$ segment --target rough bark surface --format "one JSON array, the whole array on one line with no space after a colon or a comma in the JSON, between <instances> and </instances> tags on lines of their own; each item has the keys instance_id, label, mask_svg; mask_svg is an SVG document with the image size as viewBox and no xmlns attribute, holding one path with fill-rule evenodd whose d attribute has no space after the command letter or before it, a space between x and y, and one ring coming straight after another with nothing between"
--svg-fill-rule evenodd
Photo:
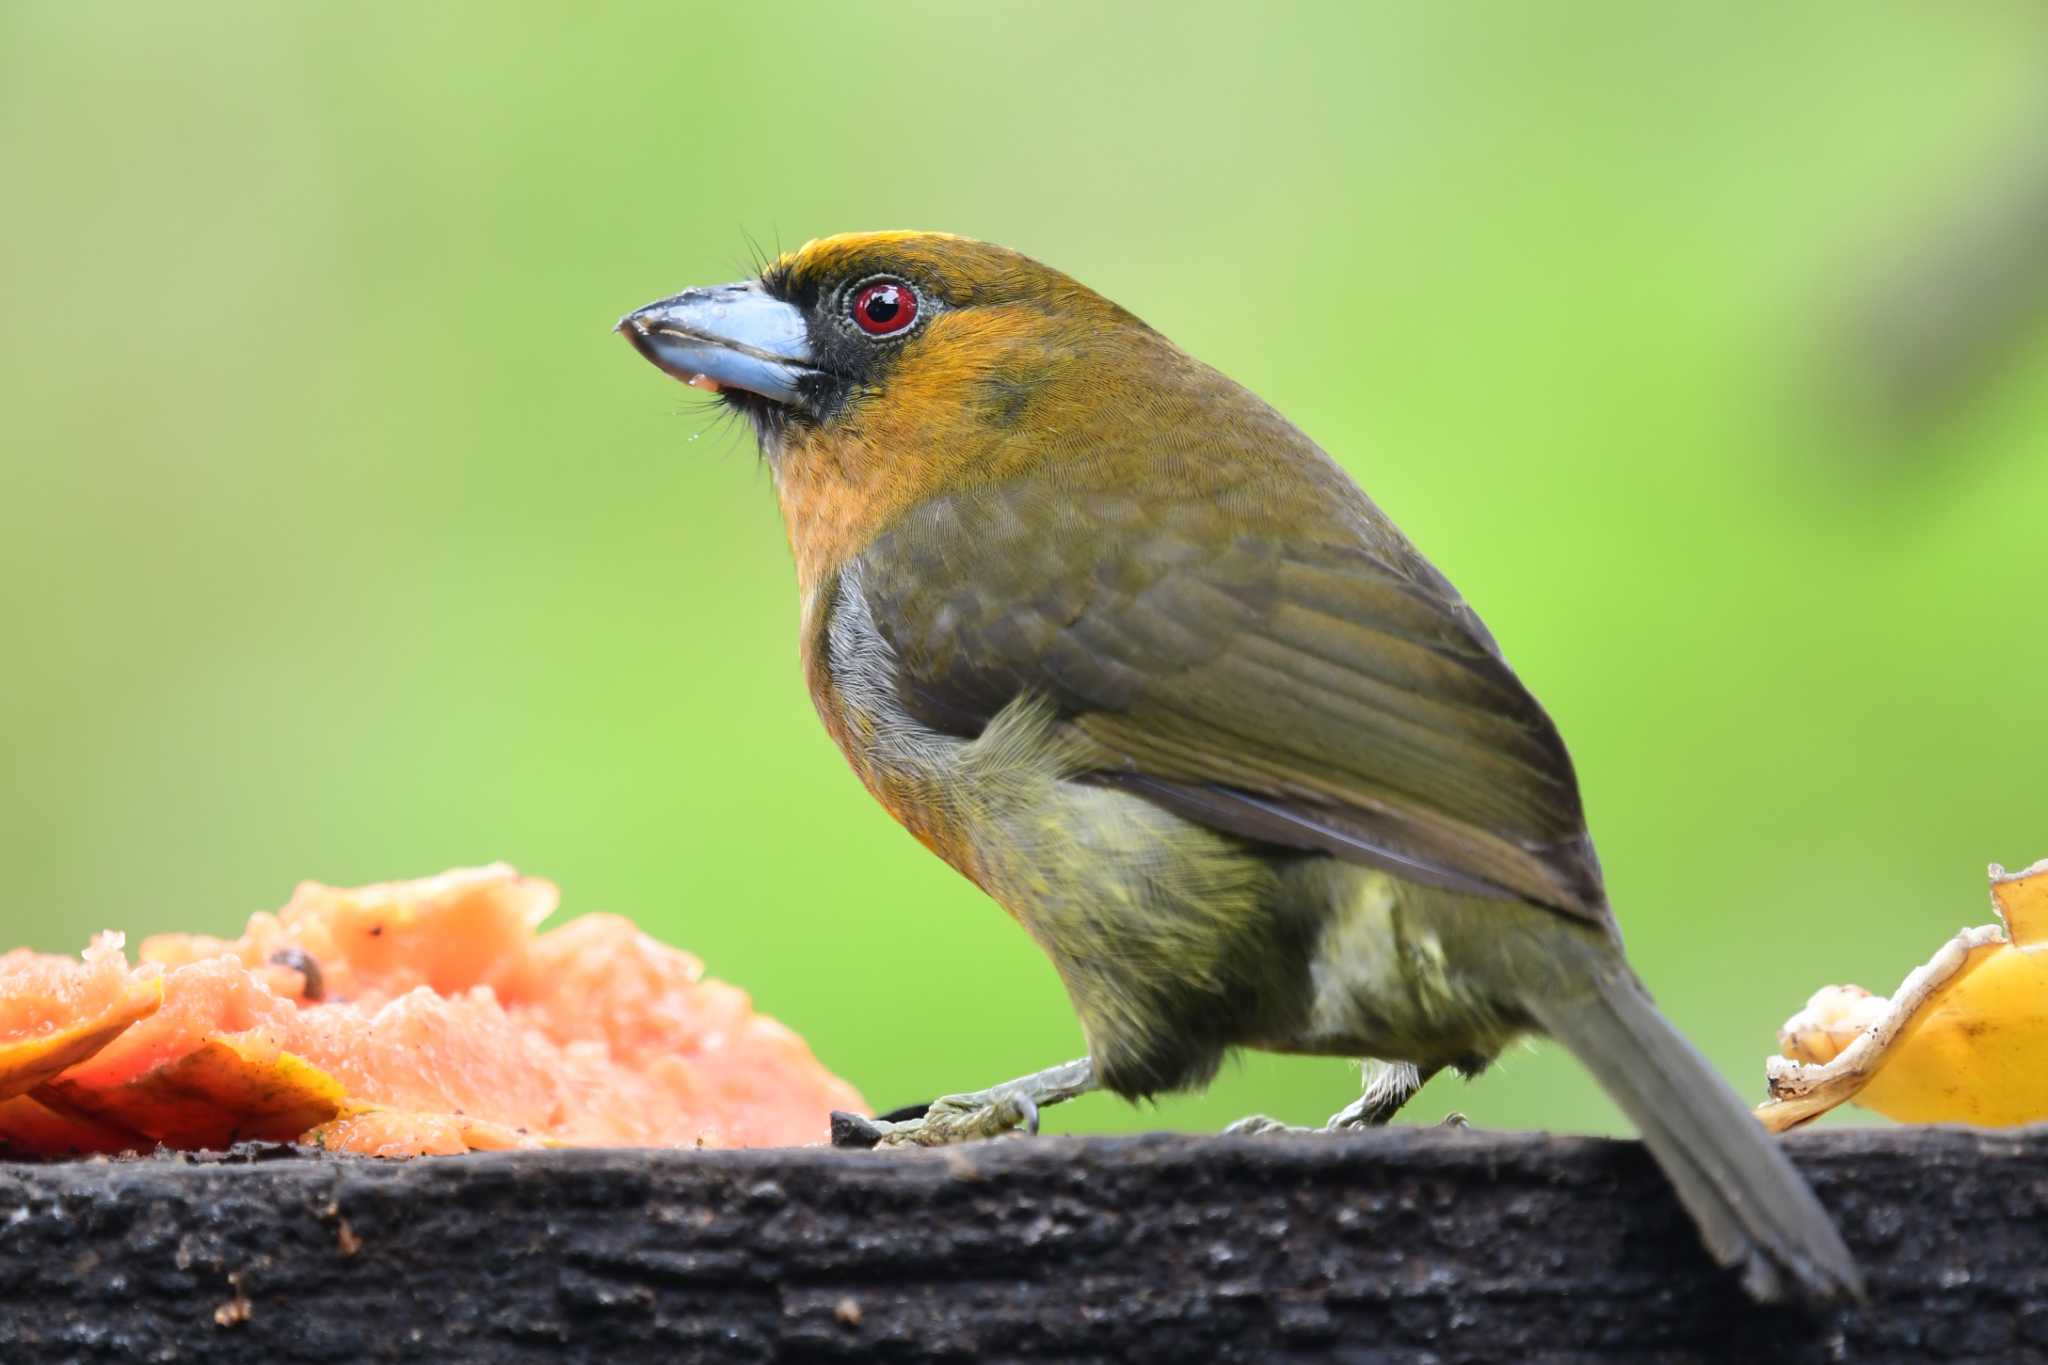
<instances>
[{"instance_id":1,"label":"rough bark surface","mask_svg":"<svg viewBox=\"0 0 2048 1365\"><path fill-rule=\"evenodd\" d=\"M746 1361L884 1358L894 1361L2020 1361L2048 1355L2048 1136L1927 1129L1821 1133L1789 1145L1866 1266L1870 1304L1821 1314L1754 1308L1709 1262L1660 1178L1636 1143L1406 1129L1349 1137L1043 1139L932 1153L571 1151L383 1162L273 1152L0 1168L0 1361Z\"/></svg>"}]
</instances>

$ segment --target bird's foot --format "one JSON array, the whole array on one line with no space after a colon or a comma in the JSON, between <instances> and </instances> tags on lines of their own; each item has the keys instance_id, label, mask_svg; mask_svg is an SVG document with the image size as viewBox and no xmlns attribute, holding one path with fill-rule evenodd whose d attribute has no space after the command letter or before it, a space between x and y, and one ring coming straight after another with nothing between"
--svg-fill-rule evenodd
<instances>
[{"instance_id":1,"label":"bird's foot","mask_svg":"<svg viewBox=\"0 0 2048 1365\"><path fill-rule=\"evenodd\" d=\"M1440 1068L1430 1067L1425 1070L1408 1063L1391 1063L1380 1066L1358 1100L1335 1114L1319 1129L1286 1124L1264 1115L1252 1115L1232 1123L1222 1131L1227 1135L1252 1135L1322 1133L1335 1134L1385 1126ZM1438 1125L1447 1128L1468 1126L1463 1114L1452 1112Z\"/></svg>"},{"instance_id":2,"label":"bird's foot","mask_svg":"<svg viewBox=\"0 0 2048 1365\"><path fill-rule=\"evenodd\" d=\"M1409 1063L1383 1063L1374 1073L1359 1098L1327 1120L1326 1129L1335 1132L1385 1126L1439 1069L1433 1066L1425 1070Z\"/></svg>"},{"instance_id":3,"label":"bird's foot","mask_svg":"<svg viewBox=\"0 0 2048 1365\"><path fill-rule=\"evenodd\" d=\"M1040 1109L1092 1091L1096 1084L1091 1060L1083 1058L977 1092L945 1096L900 1120L872 1119L844 1112L832 1115L832 1140L834 1146L863 1148L932 1147L1038 1131Z\"/></svg>"},{"instance_id":4,"label":"bird's foot","mask_svg":"<svg viewBox=\"0 0 2048 1365\"><path fill-rule=\"evenodd\" d=\"M1236 1120L1222 1130L1224 1135L1239 1136L1262 1136L1280 1134L1307 1134L1323 1130L1287 1124L1264 1114L1255 1114Z\"/></svg>"},{"instance_id":5,"label":"bird's foot","mask_svg":"<svg viewBox=\"0 0 2048 1365\"><path fill-rule=\"evenodd\" d=\"M1237 1136L1300 1135L1336 1136L1363 1130L1364 1125L1348 1126L1327 1125L1319 1127L1291 1125L1265 1115L1251 1115L1235 1121L1222 1130L1223 1134ZM1452 1111L1432 1127L1441 1130L1456 1130L1470 1127L1469 1120L1462 1112Z\"/></svg>"}]
</instances>

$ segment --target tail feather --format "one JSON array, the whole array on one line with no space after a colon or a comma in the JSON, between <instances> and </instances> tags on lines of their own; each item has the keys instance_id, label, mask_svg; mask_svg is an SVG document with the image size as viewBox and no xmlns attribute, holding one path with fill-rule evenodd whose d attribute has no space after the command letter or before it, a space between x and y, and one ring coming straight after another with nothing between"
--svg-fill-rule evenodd
<instances>
[{"instance_id":1,"label":"tail feather","mask_svg":"<svg viewBox=\"0 0 2048 1365\"><path fill-rule=\"evenodd\" d=\"M1531 997L1526 1004L1541 1026L1585 1063L1638 1129L1697 1225L1710 1252L1722 1265L1740 1266L1747 1289L1761 1301L1784 1299L1789 1288L1803 1297L1824 1301L1864 1296L1861 1274L1833 1222L1778 1145L1707 1062L1660 1013L1626 968L1614 963L1595 971L1596 990L1566 999Z\"/></svg>"}]
</instances>

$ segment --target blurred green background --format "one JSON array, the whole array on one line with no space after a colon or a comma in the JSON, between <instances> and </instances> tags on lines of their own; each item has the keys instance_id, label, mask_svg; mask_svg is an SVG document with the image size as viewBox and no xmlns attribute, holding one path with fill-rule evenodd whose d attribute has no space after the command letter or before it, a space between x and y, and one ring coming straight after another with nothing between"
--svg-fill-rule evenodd
<instances>
[{"instance_id":1,"label":"blurred green background","mask_svg":"<svg viewBox=\"0 0 2048 1365\"><path fill-rule=\"evenodd\" d=\"M683 286L747 274L752 250L852 228L938 227L1010 243L1082 278L1267 397L1340 458L1479 607L1571 743L1632 955L1668 1010L1750 1094L1779 1022L1825 981L1889 988L1960 925L1988 921L1983 865L2048 856L2048 288L2041 277L2048 183L2048 23L2033 6L1572 7L887 6L120 5L15 0L0 9L0 649L0 846L8 888L0 941L72 952L94 928L233 930L305 877L349 885L502 858L563 885L565 912L623 911L750 990L883 1108L1075 1056L1079 1036L1051 969L1004 915L896 828L861 790L814 720L797 671L793 579L768 480L747 437L608 333L617 314ZM1098 1096L1051 1117L1054 1128L1213 1127L1253 1110L1314 1122L1356 1093L1344 1063L1246 1057L1204 1095L1141 1110ZM1622 1121L1567 1057L1539 1045L1472 1085L1437 1081L1410 1117L1609 1131Z\"/></svg>"}]
</instances>

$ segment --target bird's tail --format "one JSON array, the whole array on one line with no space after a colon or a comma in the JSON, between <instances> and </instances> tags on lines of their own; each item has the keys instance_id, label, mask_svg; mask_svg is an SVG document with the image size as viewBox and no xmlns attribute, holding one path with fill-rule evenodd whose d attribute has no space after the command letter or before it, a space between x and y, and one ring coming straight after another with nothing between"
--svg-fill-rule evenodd
<instances>
[{"instance_id":1,"label":"bird's tail","mask_svg":"<svg viewBox=\"0 0 2048 1365\"><path fill-rule=\"evenodd\" d=\"M1566 1045L1592 1072L1636 1126L1698 1226L1709 1251L1724 1265L1740 1267L1749 1293L1766 1302L1794 1295L1824 1301L1864 1295L1861 1273L1829 1216L1778 1145L1707 1062L1658 1011L1627 967L1617 961L1594 970L1595 990L1567 998L1530 998L1526 1005L1544 1030Z\"/></svg>"}]
</instances>

